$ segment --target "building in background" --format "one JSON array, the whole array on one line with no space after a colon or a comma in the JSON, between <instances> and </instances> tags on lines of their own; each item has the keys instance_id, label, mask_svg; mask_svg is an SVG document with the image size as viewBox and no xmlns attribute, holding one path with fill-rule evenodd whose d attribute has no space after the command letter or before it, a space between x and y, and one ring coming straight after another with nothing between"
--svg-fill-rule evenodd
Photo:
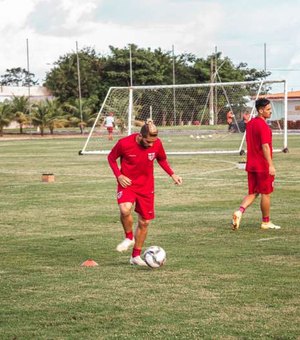
<instances>
[{"instance_id":1,"label":"building in background","mask_svg":"<svg viewBox=\"0 0 300 340\"><path fill-rule=\"evenodd\" d=\"M289 92L288 93L288 121L300 121L300 91L291 91ZM281 105L283 108L284 94L285 93L278 93L274 94L269 94L265 97L272 101L273 104L276 110L276 106L279 108Z\"/></svg>"},{"instance_id":2,"label":"building in background","mask_svg":"<svg viewBox=\"0 0 300 340\"><path fill-rule=\"evenodd\" d=\"M30 101L33 102L47 99L51 99L53 98L50 91L45 87L41 86L31 86L30 88L21 86L0 86L0 102L4 102L6 99L11 100L14 96L19 97L23 97L21 96L29 97L30 95Z\"/></svg>"}]
</instances>

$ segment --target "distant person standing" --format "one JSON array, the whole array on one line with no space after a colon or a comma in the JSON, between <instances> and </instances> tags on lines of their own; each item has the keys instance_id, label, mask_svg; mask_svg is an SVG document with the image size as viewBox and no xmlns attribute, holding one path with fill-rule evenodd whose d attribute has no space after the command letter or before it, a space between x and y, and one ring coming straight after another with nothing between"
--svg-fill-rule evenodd
<instances>
[{"instance_id":1,"label":"distant person standing","mask_svg":"<svg viewBox=\"0 0 300 340\"><path fill-rule=\"evenodd\" d=\"M243 115L243 120L246 125L250 119L250 114L247 110Z\"/></svg>"},{"instance_id":2,"label":"distant person standing","mask_svg":"<svg viewBox=\"0 0 300 340\"><path fill-rule=\"evenodd\" d=\"M113 130L115 126L114 115L113 111L112 113L111 111L107 117L106 116L104 121L104 125L107 129L108 133L108 140L113 140Z\"/></svg>"},{"instance_id":3,"label":"distant person standing","mask_svg":"<svg viewBox=\"0 0 300 340\"><path fill-rule=\"evenodd\" d=\"M228 130L230 131L232 129L233 125L233 118L234 116L232 111L228 111L226 115L226 119L228 126Z\"/></svg>"},{"instance_id":4,"label":"distant person standing","mask_svg":"<svg viewBox=\"0 0 300 340\"><path fill-rule=\"evenodd\" d=\"M271 193L273 192L273 188L275 175L275 169L272 158L272 132L266 121L271 116L272 112L270 101L264 98L256 100L255 106L258 114L247 123L246 128L247 155L246 170L248 174L248 195L244 197L240 206L239 210L234 212L232 220L232 229L236 230L239 228L243 213L254 201L260 193L261 197L260 206L262 214L262 218L261 229L280 229L281 227L274 224L270 221L270 211Z\"/></svg>"}]
</instances>

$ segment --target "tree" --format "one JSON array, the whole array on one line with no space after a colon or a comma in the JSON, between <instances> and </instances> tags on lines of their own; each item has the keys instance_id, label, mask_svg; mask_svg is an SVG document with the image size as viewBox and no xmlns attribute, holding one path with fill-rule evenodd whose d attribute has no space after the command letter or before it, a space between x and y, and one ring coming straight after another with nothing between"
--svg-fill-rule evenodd
<instances>
[{"instance_id":1,"label":"tree","mask_svg":"<svg viewBox=\"0 0 300 340\"><path fill-rule=\"evenodd\" d=\"M44 130L48 123L47 115L48 111L48 110L47 106L45 102L41 102L37 104L36 103L33 107L32 116L32 121L33 125L39 128L41 136L44 136Z\"/></svg>"},{"instance_id":2,"label":"tree","mask_svg":"<svg viewBox=\"0 0 300 340\"><path fill-rule=\"evenodd\" d=\"M149 85L172 84L172 58L169 52L163 52L160 48L153 51L149 48L146 49L142 48L138 48L138 46L132 44L122 49L109 46L111 54L107 58L104 71L106 80L109 86L130 86L130 50L131 48L132 64L133 85Z\"/></svg>"},{"instance_id":3,"label":"tree","mask_svg":"<svg viewBox=\"0 0 300 340\"><path fill-rule=\"evenodd\" d=\"M2 86L33 86L38 84L38 80L34 80L35 74L29 72L25 69L20 67L16 67L18 68L6 69L6 73L3 75L1 75L1 79L2 78L0 82Z\"/></svg>"},{"instance_id":4,"label":"tree","mask_svg":"<svg viewBox=\"0 0 300 340\"><path fill-rule=\"evenodd\" d=\"M47 108L47 124L46 124L50 131L50 134L53 135L54 133L54 129L57 128L61 128L67 125L68 123L65 112L63 110L62 106L58 100L59 99L51 99L53 100L46 99L45 103Z\"/></svg>"},{"instance_id":5,"label":"tree","mask_svg":"<svg viewBox=\"0 0 300 340\"><path fill-rule=\"evenodd\" d=\"M193 54L189 53L184 53L178 56L175 56L175 78L176 84L192 84L197 83L197 79L195 76L195 64L196 58Z\"/></svg>"},{"instance_id":6,"label":"tree","mask_svg":"<svg viewBox=\"0 0 300 340\"><path fill-rule=\"evenodd\" d=\"M3 135L3 128L9 125L12 119L11 107L10 106L8 103L0 103L0 137L4 136Z\"/></svg>"},{"instance_id":7,"label":"tree","mask_svg":"<svg viewBox=\"0 0 300 340\"><path fill-rule=\"evenodd\" d=\"M67 113L69 113L68 118L69 121L71 126L75 126L79 128L82 135L85 127L90 126L94 123L95 117L95 113L94 115L95 110L92 109L95 108L96 97L92 97L88 99L83 99L80 106L80 102L77 98L73 103L69 102L64 104L64 108Z\"/></svg>"},{"instance_id":8,"label":"tree","mask_svg":"<svg viewBox=\"0 0 300 340\"><path fill-rule=\"evenodd\" d=\"M51 134L53 134L54 128L57 128L65 126L67 122L67 120L59 103L56 99L52 100L46 99L46 101L42 101L34 104L32 108L32 121L33 125L39 128L41 136L45 136L44 135L45 128L49 128Z\"/></svg>"},{"instance_id":9,"label":"tree","mask_svg":"<svg viewBox=\"0 0 300 340\"><path fill-rule=\"evenodd\" d=\"M76 53L69 53L59 58L59 59L55 64L55 66L51 71L46 74L46 80L44 85L51 90L54 96L58 98L61 103L74 100L79 97L78 84L77 55ZM106 58L97 56L95 50L91 48L85 48L78 52L80 70L81 90L81 98L87 98L92 96L103 97L108 89L103 87L102 81L103 79L103 71L105 59Z\"/></svg>"},{"instance_id":10,"label":"tree","mask_svg":"<svg viewBox=\"0 0 300 340\"><path fill-rule=\"evenodd\" d=\"M15 96L14 95L11 104L12 113L14 114L14 118L18 123L20 127L20 132L22 135L23 131L23 126L26 124L30 123L30 115L29 117L30 105L29 98L24 96L19 97Z\"/></svg>"},{"instance_id":11,"label":"tree","mask_svg":"<svg viewBox=\"0 0 300 340\"><path fill-rule=\"evenodd\" d=\"M194 73L197 83L210 82L211 80L211 65L213 62L214 70L214 82L224 82L251 81L264 79L270 75L270 72L260 71L254 68L250 69L248 68L246 63L239 63L236 67L229 57L222 57L222 53L218 51L218 53L210 55L206 58L195 58L194 63Z\"/></svg>"},{"instance_id":12,"label":"tree","mask_svg":"<svg viewBox=\"0 0 300 340\"><path fill-rule=\"evenodd\" d=\"M214 82L227 82L236 81L257 80L266 78L270 73L248 68L244 62L236 66L228 57L222 57L221 51L206 58L200 58L190 53L184 53L173 57L170 51L165 52L158 48L153 51L149 48L140 48L136 45L132 44L122 48L110 47L110 54L106 56L97 55L93 48L85 48L78 53L80 63L81 85L81 95L83 99L93 97L97 98L96 107L100 107L110 86L122 86L127 87L131 85L130 72L130 50L132 58L133 85L166 85L173 84L173 62L175 66L175 84L211 83L211 64L216 63L214 70L218 70L214 78ZM47 74L45 84L59 100L62 103L67 103L73 106L77 107L76 101L79 97L78 92L77 53L70 53L60 58L55 64L55 67ZM181 98L186 102L191 101L189 108L193 114L200 110L191 98ZM174 114L165 112L164 120L171 121ZM78 121L78 111L72 109L76 121ZM183 119L184 112L179 111L179 120ZM142 117L145 113L141 108L138 113ZM95 110L90 107L91 113Z\"/></svg>"}]
</instances>

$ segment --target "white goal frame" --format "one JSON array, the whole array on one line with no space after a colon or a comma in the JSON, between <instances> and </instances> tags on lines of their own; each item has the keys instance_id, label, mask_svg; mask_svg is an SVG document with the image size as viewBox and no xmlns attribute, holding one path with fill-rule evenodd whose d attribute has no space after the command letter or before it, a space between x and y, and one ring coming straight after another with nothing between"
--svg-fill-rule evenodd
<instances>
[{"instance_id":1,"label":"white goal frame","mask_svg":"<svg viewBox=\"0 0 300 340\"><path fill-rule=\"evenodd\" d=\"M286 80L264 80L260 81L228 82L195 84L175 85L134 86L126 87L111 87L108 92L95 119L94 123L89 133L82 150L78 151L80 155L107 155L111 150L88 150L87 147L95 130L99 124L100 119L102 119L107 112L108 108L106 107L108 99L114 90L124 90L128 91L128 100L126 106L127 120L126 124L127 130L127 135L133 134L135 116L134 118L134 104L133 99L135 91L146 90L152 90L152 91L164 89L172 90L175 98L175 93L180 90L191 88L205 88L211 91L215 88L221 88L224 93L224 97L228 100L226 93L226 87L231 86L254 86L259 87L255 97L251 97L253 102L261 96L268 97L268 94L260 94L263 86L281 83L283 87L284 98L283 103L283 110L284 114L283 121L283 127L280 132L283 136L282 148L274 148L274 152L287 152L288 148L287 141L287 110L288 106L287 85ZM166 150L167 155L188 155L211 154L238 154L242 155L246 153L243 148L245 140L245 133L244 131L239 148L232 150L217 150L177 151L170 151ZM214 114L209 113L209 125L214 125ZM256 115L255 105L253 104L250 115L250 119ZM227 107L231 109L230 102ZM210 98L207 98L207 105ZM234 116L234 122L237 123L237 122ZM239 131L238 123L236 125Z\"/></svg>"}]
</instances>

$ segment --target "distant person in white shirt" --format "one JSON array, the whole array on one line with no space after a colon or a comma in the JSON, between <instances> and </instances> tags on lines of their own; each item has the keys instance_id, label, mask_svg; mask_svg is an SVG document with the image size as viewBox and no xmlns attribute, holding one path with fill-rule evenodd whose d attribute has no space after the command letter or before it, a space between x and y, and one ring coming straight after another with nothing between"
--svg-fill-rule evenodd
<instances>
[{"instance_id":1,"label":"distant person in white shirt","mask_svg":"<svg viewBox=\"0 0 300 340\"><path fill-rule=\"evenodd\" d=\"M107 117L106 117L104 121L104 125L107 129L108 133L108 140L113 140L113 130L115 125L114 118L114 113L112 112L111 111Z\"/></svg>"}]
</instances>

